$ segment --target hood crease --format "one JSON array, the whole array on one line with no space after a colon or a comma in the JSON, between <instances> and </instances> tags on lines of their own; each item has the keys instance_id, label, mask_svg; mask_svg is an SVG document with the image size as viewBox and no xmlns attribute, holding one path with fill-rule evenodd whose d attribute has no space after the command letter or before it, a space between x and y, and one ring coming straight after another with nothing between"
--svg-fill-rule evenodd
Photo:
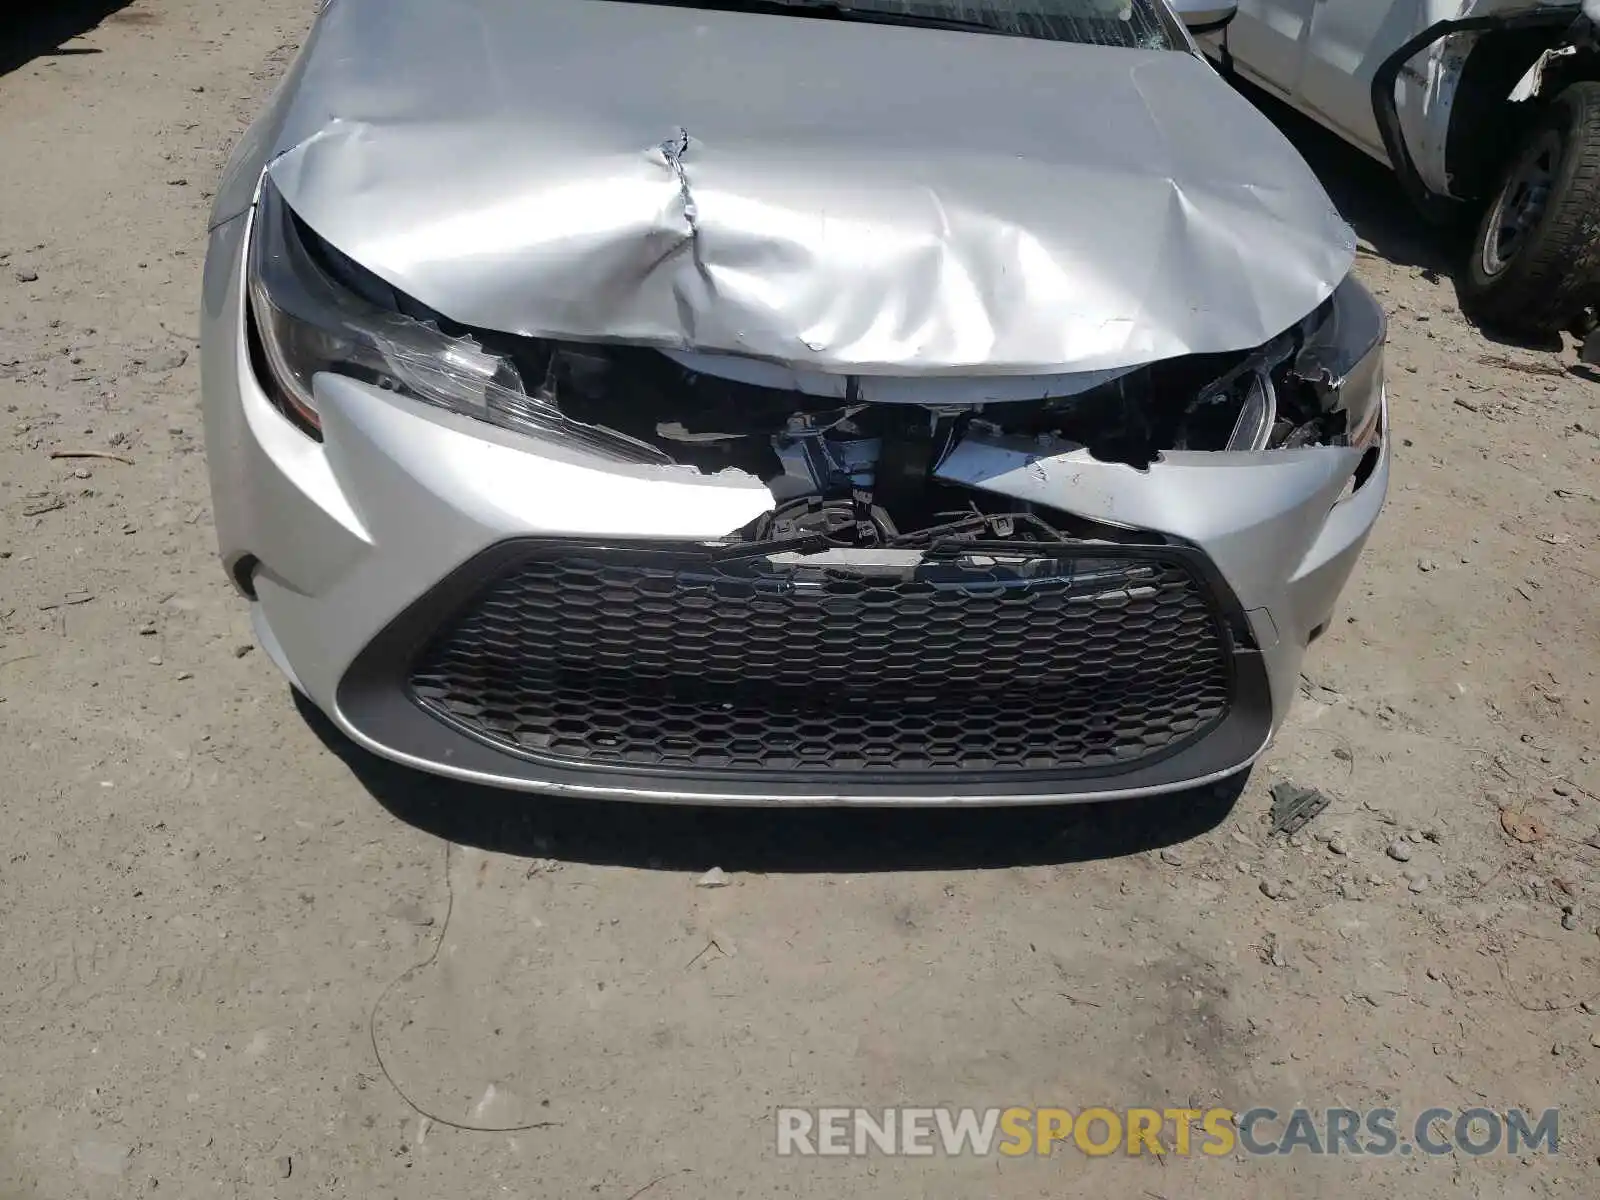
<instances>
[{"instance_id":1,"label":"hood crease","mask_svg":"<svg viewBox=\"0 0 1600 1200\"><path fill-rule=\"evenodd\" d=\"M595 0L341 0L321 16L275 117L267 170L290 207L320 236L406 294L466 325L530 336L633 343L865 375L1056 374L1121 369L1176 355L1252 349L1320 305L1351 267L1355 239L1304 162L1277 130L1192 53L1069 44L945 31Z\"/></svg>"}]
</instances>

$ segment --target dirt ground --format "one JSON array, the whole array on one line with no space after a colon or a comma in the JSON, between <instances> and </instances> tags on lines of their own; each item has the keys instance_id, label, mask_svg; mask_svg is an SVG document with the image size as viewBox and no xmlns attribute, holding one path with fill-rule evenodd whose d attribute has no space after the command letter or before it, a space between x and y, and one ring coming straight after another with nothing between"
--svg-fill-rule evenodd
<instances>
[{"instance_id":1,"label":"dirt ground","mask_svg":"<svg viewBox=\"0 0 1600 1200\"><path fill-rule=\"evenodd\" d=\"M1300 121L1282 119L1363 237L1359 270L1391 311L1390 380L1397 448L1392 496L1333 629L1313 648L1296 714L1242 790L1091 808L962 813L709 812L558 804L455 786L374 762L301 708L249 637L246 613L214 562L198 411L195 327L206 206L224 154L310 24L312 0L101 0L0 21L0 1078L0 1198L148 1196L1045 1197L1594 1197L1600 1180L1600 774L1595 720L1600 704L1600 380L1566 348L1492 342L1460 317L1443 244L1410 216L1387 175ZM1366 1159L777 1159L774 1105L976 1105L1525 1107L1562 1109L1560 1155ZM1267 836L1268 785L1282 778L1327 790L1333 805L1292 842ZM696 886L715 865L729 886Z\"/></svg>"}]
</instances>

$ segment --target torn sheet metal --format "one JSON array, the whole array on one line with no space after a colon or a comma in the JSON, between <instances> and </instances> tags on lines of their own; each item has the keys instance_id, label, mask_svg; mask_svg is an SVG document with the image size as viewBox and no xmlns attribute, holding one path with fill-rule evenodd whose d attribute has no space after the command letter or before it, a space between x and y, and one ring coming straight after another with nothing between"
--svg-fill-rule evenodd
<instances>
[{"instance_id":1,"label":"torn sheet metal","mask_svg":"<svg viewBox=\"0 0 1600 1200\"><path fill-rule=\"evenodd\" d=\"M1472 197L1457 195L1448 168L1449 137L1456 99L1466 64L1484 35L1480 30L1444 35L1405 65L1396 83L1397 114L1418 174L1431 193L1467 200ZM1578 12L1577 0L1545 5L1529 4L1527 0L1423 0L1415 28L1418 32L1439 22L1503 14L1509 17L1539 10ZM1537 73L1550 51L1545 53L1507 98L1515 102L1537 93ZM1383 147L1375 114L1354 127L1369 147ZM1586 0L1586 5L1600 11L1600 0Z\"/></svg>"},{"instance_id":2,"label":"torn sheet metal","mask_svg":"<svg viewBox=\"0 0 1600 1200\"><path fill-rule=\"evenodd\" d=\"M285 198L318 234L401 290L463 324L527 335L620 341L765 359L805 369L875 374L1108 372L1173 355L1253 348L1322 302L1351 266L1355 240L1303 160L1268 122L1190 52L1110 48L960 32L590 0L343 0L326 11L270 120L276 134L262 159Z\"/></svg>"}]
</instances>

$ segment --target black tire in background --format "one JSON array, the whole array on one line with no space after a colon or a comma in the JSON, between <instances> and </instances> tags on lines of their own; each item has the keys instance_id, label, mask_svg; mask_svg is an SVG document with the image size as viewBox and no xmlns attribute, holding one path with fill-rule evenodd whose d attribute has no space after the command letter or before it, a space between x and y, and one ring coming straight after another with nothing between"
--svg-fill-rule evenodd
<instances>
[{"instance_id":1,"label":"black tire in background","mask_svg":"<svg viewBox=\"0 0 1600 1200\"><path fill-rule=\"evenodd\" d=\"M1476 230L1460 289L1463 307L1484 324L1508 330L1549 336L1575 325L1600 293L1600 81L1575 82L1557 95L1527 129L1500 176Z\"/></svg>"}]
</instances>

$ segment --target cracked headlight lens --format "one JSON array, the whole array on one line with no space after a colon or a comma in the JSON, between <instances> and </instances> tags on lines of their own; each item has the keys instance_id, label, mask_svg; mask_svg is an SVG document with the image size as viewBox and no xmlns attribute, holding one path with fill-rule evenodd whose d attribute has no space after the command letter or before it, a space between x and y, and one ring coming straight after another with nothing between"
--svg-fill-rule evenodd
<instances>
[{"instance_id":1,"label":"cracked headlight lens","mask_svg":"<svg viewBox=\"0 0 1600 1200\"><path fill-rule=\"evenodd\" d=\"M264 180L254 220L247 270L252 349L263 384L280 410L310 436L321 438L322 422L313 384L318 373L344 375L463 416L617 461L669 462L661 451L618 432L569 420L554 404L527 390L515 364L470 336L454 336L440 328L440 317L409 315L401 307L419 307L324 242L299 221L269 180Z\"/></svg>"}]
</instances>

